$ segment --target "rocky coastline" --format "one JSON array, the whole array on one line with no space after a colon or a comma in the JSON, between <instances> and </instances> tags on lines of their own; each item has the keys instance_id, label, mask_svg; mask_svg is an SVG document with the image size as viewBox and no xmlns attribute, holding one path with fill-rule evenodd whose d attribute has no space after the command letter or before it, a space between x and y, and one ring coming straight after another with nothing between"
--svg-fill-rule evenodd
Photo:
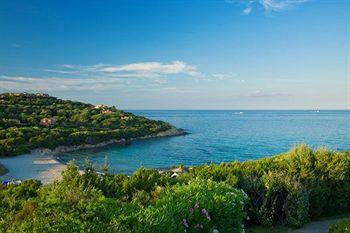
<instances>
[{"instance_id":1,"label":"rocky coastline","mask_svg":"<svg viewBox=\"0 0 350 233\"><path fill-rule=\"evenodd\" d=\"M38 153L42 155L50 155L52 156L57 155L63 153L81 150L88 149L100 148L111 145L125 145L131 142L155 138L166 137L175 136L179 136L187 134L185 130L176 128L172 127L166 131L162 131L156 134L149 135L141 137L134 138L128 139L120 139L118 140L114 139L96 144L86 144L74 146L60 146L54 149L42 148L35 149L30 152L32 153Z\"/></svg>"},{"instance_id":2,"label":"rocky coastline","mask_svg":"<svg viewBox=\"0 0 350 233\"><path fill-rule=\"evenodd\" d=\"M0 176L5 175L7 172L8 174L8 169L3 165L0 163Z\"/></svg>"}]
</instances>

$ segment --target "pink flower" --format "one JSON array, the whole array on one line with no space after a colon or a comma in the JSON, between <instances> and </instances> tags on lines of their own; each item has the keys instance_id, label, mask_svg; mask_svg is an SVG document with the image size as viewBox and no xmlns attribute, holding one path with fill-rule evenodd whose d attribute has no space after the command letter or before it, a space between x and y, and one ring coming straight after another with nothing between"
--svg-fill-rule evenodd
<instances>
[{"instance_id":1,"label":"pink flower","mask_svg":"<svg viewBox=\"0 0 350 233\"><path fill-rule=\"evenodd\" d=\"M202 215L207 216L208 216L208 211L207 210L203 208L201 211Z\"/></svg>"},{"instance_id":2,"label":"pink flower","mask_svg":"<svg viewBox=\"0 0 350 233\"><path fill-rule=\"evenodd\" d=\"M206 217L207 217L207 218L210 222L211 220L210 216L207 210L203 208L201 211L202 215Z\"/></svg>"},{"instance_id":3,"label":"pink flower","mask_svg":"<svg viewBox=\"0 0 350 233\"><path fill-rule=\"evenodd\" d=\"M189 210L191 214L195 211L194 210L193 208L189 208L191 209Z\"/></svg>"},{"instance_id":4,"label":"pink flower","mask_svg":"<svg viewBox=\"0 0 350 233\"><path fill-rule=\"evenodd\" d=\"M189 227L188 223L186 219L183 219L183 224L187 229Z\"/></svg>"}]
</instances>

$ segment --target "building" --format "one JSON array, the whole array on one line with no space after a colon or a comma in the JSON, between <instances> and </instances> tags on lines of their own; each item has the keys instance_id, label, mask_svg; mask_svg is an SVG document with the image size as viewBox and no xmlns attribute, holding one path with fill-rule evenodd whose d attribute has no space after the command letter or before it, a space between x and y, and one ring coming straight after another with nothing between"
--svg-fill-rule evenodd
<instances>
[{"instance_id":1,"label":"building","mask_svg":"<svg viewBox=\"0 0 350 233\"><path fill-rule=\"evenodd\" d=\"M48 126L53 125L57 123L57 117L53 117L49 118L45 118L41 119L40 124L40 125L44 126Z\"/></svg>"},{"instance_id":2,"label":"building","mask_svg":"<svg viewBox=\"0 0 350 233\"><path fill-rule=\"evenodd\" d=\"M101 104L94 105L94 108L97 109L102 109L109 108L105 105Z\"/></svg>"},{"instance_id":3,"label":"building","mask_svg":"<svg viewBox=\"0 0 350 233\"><path fill-rule=\"evenodd\" d=\"M130 116L121 116L120 119L123 120L128 121L126 120L130 120L133 118Z\"/></svg>"}]
</instances>

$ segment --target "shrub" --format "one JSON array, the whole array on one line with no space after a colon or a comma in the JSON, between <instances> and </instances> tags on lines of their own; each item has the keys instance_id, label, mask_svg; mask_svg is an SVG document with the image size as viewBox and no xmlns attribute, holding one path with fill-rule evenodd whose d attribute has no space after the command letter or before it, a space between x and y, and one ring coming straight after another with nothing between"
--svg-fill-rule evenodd
<instances>
[{"instance_id":1,"label":"shrub","mask_svg":"<svg viewBox=\"0 0 350 233\"><path fill-rule=\"evenodd\" d=\"M285 224L298 227L302 225L307 222L308 218L309 203L308 194L306 190L300 182L282 173L273 173L271 172L263 176L264 184L266 188L266 193L262 204L258 211L258 218L262 224L271 226L275 223L281 224Z\"/></svg>"},{"instance_id":2,"label":"shrub","mask_svg":"<svg viewBox=\"0 0 350 233\"><path fill-rule=\"evenodd\" d=\"M144 210L139 213L139 219L140 227L148 232L162 232L165 228L167 232L212 232L215 228L221 232L242 232L242 223L245 216L244 206L247 201L247 197L245 193L230 186L224 183L219 183L209 180L204 180L196 179L191 181L188 185L176 185L165 190L157 201L154 202L154 205Z\"/></svg>"},{"instance_id":3,"label":"shrub","mask_svg":"<svg viewBox=\"0 0 350 233\"><path fill-rule=\"evenodd\" d=\"M150 200L150 194L143 190L140 190L136 191L133 195L132 202L135 203L139 204L144 206L148 204Z\"/></svg>"},{"instance_id":4,"label":"shrub","mask_svg":"<svg viewBox=\"0 0 350 233\"><path fill-rule=\"evenodd\" d=\"M6 188L2 188L2 191L0 188L0 206L6 207L10 210L17 210L21 208L23 204L27 199L32 198L37 196L37 190L41 185L40 181L34 180L26 180L20 185L10 185Z\"/></svg>"},{"instance_id":5,"label":"shrub","mask_svg":"<svg viewBox=\"0 0 350 233\"><path fill-rule=\"evenodd\" d=\"M152 169L146 169L142 167L135 171L129 179L124 181L124 192L130 196L135 192L139 190L143 190L147 192L149 192L153 191L156 186L159 185L164 185L166 181L165 181L163 176L156 170Z\"/></svg>"},{"instance_id":6,"label":"shrub","mask_svg":"<svg viewBox=\"0 0 350 233\"><path fill-rule=\"evenodd\" d=\"M350 233L350 219L342 219L344 220L339 220L339 221L331 225L329 229L329 233Z\"/></svg>"},{"instance_id":7,"label":"shrub","mask_svg":"<svg viewBox=\"0 0 350 233\"><path fill-rule=\"evenodd\" d=\"M284 154L252 161L205 165L192 168L190 171L192 177L186 179L189 180L193 177L208 178L218 181L222 181L244 190L250 198L247 208L247 211L250 218L250 222L267 225L280 224L285 224L293 226L299 226L303 224L310 218L339 213L350 210L350 154L347 152L336 152L322 148L315 150L305 145L299 145Z\"/></svg>"}]
</instances>

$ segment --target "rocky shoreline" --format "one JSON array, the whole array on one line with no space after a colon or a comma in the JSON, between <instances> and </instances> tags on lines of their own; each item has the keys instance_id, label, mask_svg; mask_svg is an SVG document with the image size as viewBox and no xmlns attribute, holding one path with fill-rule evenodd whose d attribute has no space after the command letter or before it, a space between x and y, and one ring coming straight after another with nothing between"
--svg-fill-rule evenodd
<instances>
[{"instance_id":1,"label":"rocky shoreline","mask_svg":"<svg viewBox=\"0 0 350 233\"><path fill-rule=\"evenodd\" d=\"M128 143L135 141L148 139L164 137L177 136L188 134L182 129L180 129L173 127L165 131L159 132L159 133L131 139L125 140L127 139L121 139L117 140L115 139L104 142L103 142L96 144L86 144L75 146L60 146L54 149L41 148L32 150L31 153L38 153L42 155L55 155L63 153L81 150L88 149L100 148L111 145L125 145Z\"/></svg>"},{"instance_id":2,"label":"rocky shoreline","mask_svg":"<svg viewBox=\"0 0 350 233\"><path fill-rule=\"evenodd\" d=\"M8 174L8 169L3 165L0 163L0 176L5 175L7 172Z\"/></svg>"}]
</instances>

